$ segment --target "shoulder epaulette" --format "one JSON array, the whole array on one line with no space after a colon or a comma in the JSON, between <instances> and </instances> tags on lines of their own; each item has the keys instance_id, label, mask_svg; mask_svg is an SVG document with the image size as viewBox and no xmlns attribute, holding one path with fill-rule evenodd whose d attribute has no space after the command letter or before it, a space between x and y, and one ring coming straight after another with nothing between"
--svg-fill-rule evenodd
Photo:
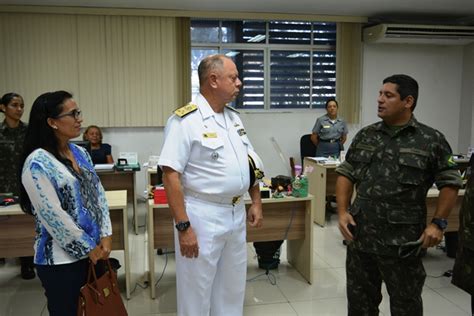
<instances>
[{"instance_id":1,"label":"shoulder epaulette","mask_svg":"<svg viewBox=\"0 0 474 316\"><path fill-rule=\"evenodd\" d=\"M174 113L178 116L182 118L198 109L197 105L196 105L192 103L188 103L188 104L175 110Z\"/></svg>"},{"instance_id":2,"label":"shoulder epaulette","mask_svg":"<svg viewBox=\"0 0 474 316\"><path fill-rule=\"evenodd\" d=\"M241 113L234 108L228 105L225 106L225 107L230 110L238 114L239 114Z\"/></svg>"}]
</instances>

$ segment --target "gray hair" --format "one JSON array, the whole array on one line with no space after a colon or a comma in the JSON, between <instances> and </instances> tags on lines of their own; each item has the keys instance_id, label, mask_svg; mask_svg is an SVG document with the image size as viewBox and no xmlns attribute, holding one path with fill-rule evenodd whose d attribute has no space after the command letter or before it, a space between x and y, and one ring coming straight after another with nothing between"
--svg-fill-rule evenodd
<instances>
[{"instance_id":1,"label":"gray hair","mask_svg":"<svg viewBox=\"0 0 474 316\"><path fill-rule=\"evenodd\" d=\"M218 69L223 69L224 59L230 59L230 58L222 54L213 54L215 55L210 55L204 58L200 63L198 67L198 73L200 85L201 85L206 81L208 77L210 72L215 70Z\"/></svg>"}]
</instances>

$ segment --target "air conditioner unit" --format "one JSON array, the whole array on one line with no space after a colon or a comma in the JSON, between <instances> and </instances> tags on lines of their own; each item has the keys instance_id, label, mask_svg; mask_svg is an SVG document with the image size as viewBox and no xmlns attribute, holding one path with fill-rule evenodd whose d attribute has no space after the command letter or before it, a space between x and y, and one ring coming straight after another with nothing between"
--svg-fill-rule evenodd
<instances>
[{"instance_id":1,"label":"air conditioner unit","mask_svg":"<svg viewBox=\"0 0 474 316\"><path fill-rule=\"evenodd\" d=\"M379 25L370 26L363 29L363 40L367 43L399 43L422 44L456 45L465 45L474 42L474 27L468 26L454 26L432 25L417 25L395 24L377 24Z\"/></svg>"}]
</instances>

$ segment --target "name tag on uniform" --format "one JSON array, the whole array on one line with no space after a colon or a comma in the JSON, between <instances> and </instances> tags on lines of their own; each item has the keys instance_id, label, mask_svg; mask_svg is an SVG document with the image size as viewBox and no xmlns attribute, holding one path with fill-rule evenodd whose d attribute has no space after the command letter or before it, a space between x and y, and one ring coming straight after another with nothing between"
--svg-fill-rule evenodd
<instances>
[{"instance_id":1,"label":"name tag on uniform","mask_svg":"<svg viewBox=\"0 0 474 316\"><path fill-rule=\"evenodd\" d=\"M241 136L246 135L246 131L244 129L241 129L237 130L237 131L240 137Z\"/></svg>"},{"instance_id":2,"label":"name tag on uniform","mask_svg":"<svg viewBox=\"0 0 474 316\"><path fill-rule=\"evenodd\" d=\"M323 128L330 128L332 126L328 125L324 125L326 126L323 126Z\"/></svg>"},{"instance_id":3,"label":"name tag on uniform","mask_svg":"<svg viewBox=\"0 0 474 316\"><path fill-rule=\"evenodd\" d=\"M206 138L217 138L217 133L213 132L208 132L210 133L203 133L203 137Z\"/></svg>"}]
</instances>

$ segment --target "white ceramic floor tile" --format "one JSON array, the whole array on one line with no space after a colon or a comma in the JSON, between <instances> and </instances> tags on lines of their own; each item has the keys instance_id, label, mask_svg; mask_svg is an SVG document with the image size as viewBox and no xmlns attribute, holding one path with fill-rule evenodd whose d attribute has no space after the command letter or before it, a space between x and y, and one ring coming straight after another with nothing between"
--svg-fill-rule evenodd
<instances>
[{"instance_id":1,"label":"white ceramic floor tile","mask_svg":"<svg viewBox=\"0 0 474 316\"><path fill-rule=\"evenodd\" d=\"M322 257L320 256L315 252L313 252L313 269L323 269L330 268L329 264L325 261L324 261Z\"/></svg>"},{"instance_id":2,"label":"white ceramic floor tile","mask_svg":"<svg viewBox=\"0 0 474 316\"><path fill-rule=\"evenodd\" d=\"M446 299L460 308L464 311L469 314L471 313L471 296L467 293L453 285L452 286L435 289L434 291Z\"/></svg>"},{"instance_id":3,"label":"white ceramic floor tile","mask_svg":"<svg viewBox=\"0 0 474 316\"><path fill-rule=\"evenodd\" d=\"M143 315L165 313L176 313L176 287L174 282L169 282L167 283L161 283L157 286L156 291L156 300L151 300L150 295L149 288L141 290L134 295L132 297L128 302L128 311L129 315Z\"/></svg>"},{"instance_id":4,"label":"white ceramic floor tile","mask_svg":"<svg viewBox=\"0 0 474 316\"><path fill-rule=\"evenodd\" d=\"M264 279L246 283L246 288L244 306L264 304L280 303L287 302L285 297L277 286L270 283L269 279Z\"/></svg>"},{"instance_id":5,"label":"white ceramic floor tile","mask_svg":"<svg viewBox=\"0 0 474 316\"><path fill-rule=\"evenodd\" d=\"M293 308L292 308L290 304L286 303L279 303L277 304L247 306L244 307L244 316L286 316L297 315Z\"/></svg>"},{"instance_id":6,"label":"white ceramic floor tile","mask_svg":"<svg viewBox=\"0 0 474 316\"><path fill-rule=\"evenodd\" d=\"M341 244L341 245L333 247L329 247L317 248L314 249L314 252L324 260L330 267L335 268L341 268L345 267L346 255L346 247Z\"/></svg>"},{"instance_id":7,"label":"white ceramic floor tile","mask_svg":"<svg viewBox=\"0 0 474 316\"><path fill-rule=\"evenodd\" d=\"M288 301L292 302L328 298L340 298L345 297L346 286L342 277L334 269L314 269L314 280L313 284L309 284L296 272L290 273L280 276L277 284L280 289L288 300Z\"/></svg>"},{"instance_id":8,"label":"white ceramic floor tile","mask_svg":"<svg viewBox=\"0 0 474 316\"><path fill-rule=\"evenodd\" d=\"M306 301L298 302L291 302L290 304L294 309L298 315L307 315L330 316L343 316L347 315L347 302L346 298L330 298L326 299L322 299Z\"/></svg>"}]
</instances>

